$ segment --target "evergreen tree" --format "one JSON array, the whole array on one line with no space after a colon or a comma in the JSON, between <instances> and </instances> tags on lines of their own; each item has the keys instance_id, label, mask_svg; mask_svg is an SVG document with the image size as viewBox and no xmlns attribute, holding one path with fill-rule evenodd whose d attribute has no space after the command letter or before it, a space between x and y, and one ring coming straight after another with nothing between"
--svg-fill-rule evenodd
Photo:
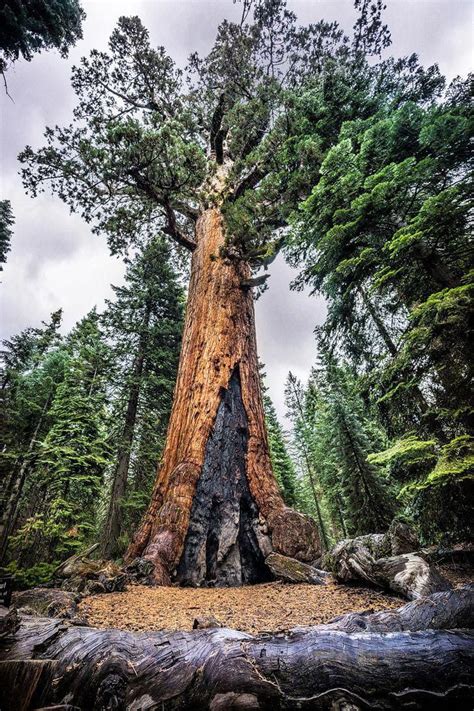
<instances>
[{"instance_id":1,"label":"evergreen tree","mask_svg":"<svg viewBox=\"0 0 474 711\"><path fill-rule=\"evenodd\" d=\"M269 441L270 453L274 472L285 502L289 506L298 507L298 492L299 486L294 465L288 451L283 430L279 422L275 408L271 399L268 393L264 393L264 397L265 419Z\"/></svg>"},{"instance_id":2,"label":"evergreen tree","mask_svg":"<svg viewBox=\"0 0 474 711\"><path fill-rule=\"evenodd\" d=\"M236 481L246 477L257 507L252 516L285 517L286 510L272 472L259 385L252 291L261 281L252 279L252 270L267 267L287 239L283 229L302 198L313 188L325 155L335 140L344 121L373 115L388 93L393 101L406 102L414 95L430 99L443 83L435 67L423 72L414 57L399 61L371 62L390 41L381 20L381 2L357 2L358 18L351 40L335 23L322 22L301 28L283 0L264 0L244 4L241 23L222 22L208 57L192 56L184 78L162 48L155 51L139 18L121 18L110 40L108 53L94 51L73 72L73 85L79 99L71 126L46 130L46 146L35 152L28 146L21 155L25 185L33 195L47 186L105 235L115 253L161 229L177 244L193 252L183 347L167 444L148 510L126 557L130 559L146 552L155 561L155 582L169 582L181 559L187 561L185 549L193 501L207 455L217 460L226 446L237 448L231 460L244 463ZM228 426L221 449L209 448L217 415L232 382L236 384L236 400L244 404L248 433L236 442ZM226 547L231 536L228 516L211 516L207 510L201 513L210 524L195 534ZM242 503L232 494L237 531ZM313 135L308 138L306 108L310 106ZM207 562L199 575L216 577ZM299 535L298 522L288 517L294 535ZM254 546L251 563L255 565L258 546ZM208 500L218 501L218 492Z\"/></svg>"},{"instance_id":3,"label":"evergreen tree","mask_svg":"<svg viewBox=\"0 0 474 711\"><path fill-rule=\"evenodd\" d=\"M458 79L452 84L442 102L423 106L423 95L396 107L390 102L373 116L342 125L338 143L329 150L321 167L321 177L295 223L292 252L303 267L300 279L328 298L328 317L320 334L324 343L336 353L345 354L365 377L364 396L368 403L376 404L381 419L392 440L389 448L376 460L390 465L393 479L406 485L405 495L413 494L412 504L429 540L434 534L432 509L452 510L453 500L467 501L472 467L471 412L465 400L471 378L469 311L472 303L471 256L469 245L470 213L472 209L470 140L472 111L465 89L468 83ZM469 515L465 511L463 524L458 510L456 527L447 515L440 528L451 535L464 536Z\"/></svg>"},{"instance_id":4,"label":"evergreen tree","mask_svg":"<svg viewBox=\"0 0 474 711\"><path fill-rule=\"evenodd\" d=\"M15 528L24 487L37 454L38 443L42 435L47 431L49 411L54 394L63 377L64 369L64 355L59 348L60 342L59 330L62 311L52 313L50 323L43 323L43 328L31 328L3 342L2 361L2 387L1 391L2 413L0 421L2 448L0 459L0 472L2 480L2 514L0 520L0 561L5 556L8 537Z\"/></svg>"},{"instance_id":5,"label":"evergreen tree","mask_svg":"<svg viewBox=\"0 0 474 711\"><path fill-rule=\"evenodd\" d=\"M124 543L120 538L124 531L124 506L129 509L128 526L143 510L143 497L149 494L150 484L155 474L170 411L178 359L184 300L182 288L179 284L171 263L170 248L159 238L155 238L128 264L124 287L114 287L116 299L108 303L102 321L111 346L114 366L111 380L113 436L117 453L116 465L111 477L111 490L103 537L103 552L108 555L115 555L121 552ZM133 472L132 488L128 487L129 473L131 463Z\"/></svg>"},{"instance_id":6,"label":"evergreen tree","mask_svg":"<svg viewBox=\"0 0 474 711\"><path fill-rule=\"evenodd\" d=\"M67 56L69 47L82 38L82 22L85 18L85 14L77 0L3 0L0 10L0 73L4 73L8 66L20 58L30 61L35 53L52 48L58 49L63 57Z\"/></svg>"},{"instance_id":7,"label":"evergreen tree","mask_svg":"<svg viewBox=\"0 0 474 711\"><path fill-rule=\"evenodd\" d=\"M0 203L0 271L4 270L2 264L6 262L7 254L10 249L10 241L13 233L11 227L14 223L14 219L12 214L10 201L6 200L2 200Z\"/></svg>"},{"instance_id":8,"label":"evergreen tree","mask_svg":"<svg viewBox=\"0 0 474 711\"><path fill-rule=\"evenodd\" d=\"M345 522L349 535L359 535L367 533L381 533L387 530L395 512L394 498L381 474L367 458L374 447L370 423L363 413L363 403L358 397L349 373L331 363L324 372L328 388L327 396L334 436L334 445L337 449L342 496L345 506Z\"/></svg>"},{"instance_id":9,"label":"evergreen tree","mask_svg":"<svg viewBox=\"0 0 474 711\"><path fill-rule=\"evenodd\" d=\"M41 560L52 563L81 548L94 531L95 514L105 469L110 455L104 423L105 391L104 381L108 360L108 352L99 329L99 315L93 310L70 334L65 345L66 355L63 380L56 389L48 414L50 427L38 446L38 453L31 471L21 527L11 539L13 552L17 551L19 560L26 566Z\"/></svg>"},{"instance_id":10,"label":"evergreen tree","mask_svg":"<svg viewBox=\"0 0 474 711\"><path fill-rule=\"evenodd\" d=\"M329 545L329 538L322 505L322 493L319 478L320 463L314 458L311 443L313 438L312 423L308 421L305 405L305 394L301 384L290 371L285 389L286 402L289 416L293 426L293 439L294 449L297 455L303 475L303 480L306 485L306 496L304 500L306 510L315 515L320 533L322 544L326 550Z\"/></svg>"}]
</instances>

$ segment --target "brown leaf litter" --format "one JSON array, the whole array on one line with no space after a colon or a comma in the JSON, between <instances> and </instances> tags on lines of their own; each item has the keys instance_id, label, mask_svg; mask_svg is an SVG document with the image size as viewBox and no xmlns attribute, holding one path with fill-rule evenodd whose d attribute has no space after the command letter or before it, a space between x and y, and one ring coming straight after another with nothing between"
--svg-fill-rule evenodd
<instances>
[{"instance_id":1,"label":"brown leaf litter","mask_svg":"<svg viewBox=\"0 0 474 711\"><path fill-rule=\"evenodd\" d=\"M351 612L374 611L398 608L407 602L393 594L366 587L337 584L331 577L326 585L292 584L277 582L232 588L197 588L130 586L123 592L90 596L81 600L79 614L85 618L91 626L141 631L162 630L191 630L196 618L213 617L223 626L251 633L283 631L297 626L309 626L324 623L339 615ZM455 586L472 581L472 574L445 566L440 566L440 570Z\"/></svg>"}]
</instances>

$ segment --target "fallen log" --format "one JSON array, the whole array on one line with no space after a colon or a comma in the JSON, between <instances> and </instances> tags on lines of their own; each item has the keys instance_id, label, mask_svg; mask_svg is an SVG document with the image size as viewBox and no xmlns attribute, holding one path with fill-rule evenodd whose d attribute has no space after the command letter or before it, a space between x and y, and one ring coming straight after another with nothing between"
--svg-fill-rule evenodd
<instances>
[{"instance_id":1,"label":"fallen log","mask_svg":"<svg viewBox=\"0 0 474 711\"><path fill-rule=\"evenodd\" d=\"M411 553L379 559L374 562L372 569L380 585L384 586L409 599L414 599L427 596L437 592L449 590L451 585L437 570L419 555Z\"/></svg>"},{"instance_id":2,"label":"fallen log","mask_svg":"<svg viewBox=\"0 0 474 711\"><path fill-rule=\"evenodd\" d=\"M414 599L450 589L451 585L424 557L417 553L405 553L386 557L382 555L388 539L388 534L372 534L364 536L342 540L326 555L325 563L339 582L363 582L385 589L391 590L409 599Z\"/></svg>"},{"instance_id":3,"label":"fallen log","mask_svg":"<svg viewBox=\"0 0 474 711\"><path fill-rule=\"evenodd\" d=\"M186 709L220 711L235 709L356 709L445 708L470 709L474 687L474 633L463 627L474 624L473 589L464 588L443 593L406 605L398 611L361 615L346 615L325 625L295 629L285 633L253 636L230 629L205 629L192 632L162 632L138 633L67 626L63 621L48 619L24 619L20 628L8 639L0 640L0 708L4 711L23 711L64 704L85 711L111 709L136 711Z\"/></svg>"},{"instance_id":4,"label":"fallen log","mask_svg":"<svg viewBox=\"0 0 474 711\"><path fill-rule=\"evenodd\" d=\"M317 568L287 556L273 552L265 559L265 563L274 575L276 579L291 583L325 584L327 578L330 577L328 573Z\"/></svg>"},{"instance_id":5,"label":"fallen log","mask_svg":"<svg viewBox=\"0 0 474 711\"><path fill-rule=\"evenodd\" d=\"M123 591L126 583L130 577L116 565L113 561L89 558L90 554L94 552L99 545L98 543L93 545L81 553L72 556L58 566L54 572L54 580L64 591L89 595Z\"/></svg>"}]
</instances>

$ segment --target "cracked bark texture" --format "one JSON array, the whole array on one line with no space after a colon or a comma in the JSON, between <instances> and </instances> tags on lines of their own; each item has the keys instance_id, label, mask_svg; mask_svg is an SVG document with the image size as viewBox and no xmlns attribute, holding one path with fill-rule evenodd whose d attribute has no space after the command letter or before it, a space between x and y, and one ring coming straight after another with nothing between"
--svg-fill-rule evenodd
<instances>
[{"instance_id":1,"label":"cracked bark texture","mask_svg":"<svg viewBox=\"0 0 474 711\"><path fill-rule=\"evenodd\" d=\"M232 374L238 372L240 383L240 395L246 418L245 474L251 498L261 519L262 528L277 532L272 547L283 554L294 555L294 541L301 540L299 555L307 560L318 556L319 540L314 524L285 507L272 471L259 380L253 297L250 290L241 288L241 282L250 277L250 268L245 262L224 260L219 254L225 242L222 215L216 207L201 213L196 226L196 248L193 252L188 300L179 367L173 405L163 457L148 509L126 555L127 562L141 556L152 561L155 567L154 580L156 584L169 584L178 569L181 580L192 582L192 571L184 571L185 561L180 565L190 522L193 503L201 473L210 476L204 464L212 446L211 433L216 431L218 410L231 386ZM246 502L241 517L248 530L253 528L256 514L248 496L239 493L240 501ZM259 552L255 550L256 560L243 567L262 570L259 561ZM281 535L281 529L288 531L292 551L286 550L286 537ZM251 548L244 545L239 552L244 559ZM196 533L197 512L193 523L194 537ZM240 477L241 488L245 487L244 477ZM250 571L242 576L256 577ZM197 576L211 579L208 573ZM184 559L190 555L188 546ZM219 573L221 583L225 577ZM202 541L195 546L201 549Z\"/></svg>"},{"instance_id":2,"label":"cracked bark texture","mask_svg":"<svg viewBox=\"0 0 474 711\"><path fill-rule=\"evenodd\" d=\"M56 619L23 619L21 627L0 640L0 705L3 711L23 711L59 704L68 704L81 711L109 709L137 711L187 709L191 710L244 709L353 709L471 709L474 675L473 593L471 588L462 588L413 602L396 611L346 615L326 625L297 629L284 633L253 636L230 629L208 629L191 632L154 632L140 633L69 626Z\"/></svg>"},{"instance_id":3,"label":"cracked bark texture","mask_svg":"<svg viewBox=\"0 0 474 711\"><path fill-rule=\"evenodd\" d=\"M234 586L270 580L271 576L265 564L265 557L271 545L266 535L260 530L258 509L249 490L246 473L246 457L248 438L248 426L246 413L242 401L239 371L237 366L231 377L228 389L223 391L213 429L206 445L205 458L193 501L188 530L177 575L178 581L186 585L202 584L224 586Z\"/></svg>"}]
</instances>

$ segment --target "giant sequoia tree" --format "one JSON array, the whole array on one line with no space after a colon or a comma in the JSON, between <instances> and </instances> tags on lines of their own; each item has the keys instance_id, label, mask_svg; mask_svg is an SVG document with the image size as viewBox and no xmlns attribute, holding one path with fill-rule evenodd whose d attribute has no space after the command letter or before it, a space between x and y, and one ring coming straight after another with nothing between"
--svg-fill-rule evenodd
<instances>
[{"instance_id":1,"label":"giant sequoia tree","mask_svg":"<svg viewBox=\"0 0 474 711\"><path fill-rule=\"evenodd\" d=\"M282 246L287 216L307 190L324 151L342 120L358 110L354 81L373 93L381 89L386 71L372 77L365 56L379 51L389 40L380 19L381 1L355 0L361 14L351 43L335 23L320 23L301 28L283 0L243 0L241 23L222 22L210 54L205 59L192 54L185 76L161 48L152 49L147 32L138 18L121 18L111 38L108 53L94 51L73 72L72 82L79 99L71 126L46 130L47 146L35 152L29 146L23 153L25 183L33 195L46 184L106 236L114 253L161 230L193 257L179 370L166 445L150 505L127 555L129 559L141 554L154 561L156 582L167 582L174 573L182 583L238 584L265 578L264 556L270 548L311 560L319 546L314 525L285 506L272 472L259 383L254 318L252 269L267 265ZM294 96L311 86L327 97L325 132L318 149L292 145ZM416 63L400 63L390 76L416 72ZM346 95L333 91L332 77L337 74L346 84ZM308 158L313 163L307 176Z\"/></svg>"}]
</instances>

